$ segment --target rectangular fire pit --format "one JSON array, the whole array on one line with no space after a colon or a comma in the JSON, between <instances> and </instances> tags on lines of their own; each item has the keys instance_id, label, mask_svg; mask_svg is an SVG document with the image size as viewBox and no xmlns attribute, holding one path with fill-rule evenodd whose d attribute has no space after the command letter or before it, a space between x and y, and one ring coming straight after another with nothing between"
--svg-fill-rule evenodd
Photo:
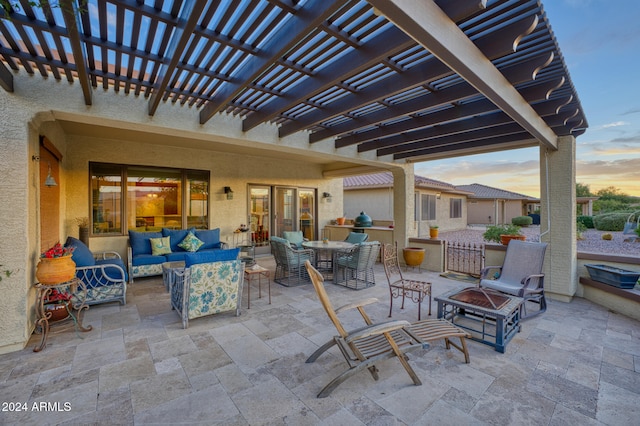
<instances>
[{"instance_id":1,"label":"rectangular fire pit","mask_svg":"<svg viewBox=\"0 0 640 426\"><path fill-rule=\"evenodd\" d=\"M615 287L627 289L633 289L640 276L640 272L627 270L607 265L585 264L590 276L594 281L598 281Z\"/></svg>"}]
</instances>

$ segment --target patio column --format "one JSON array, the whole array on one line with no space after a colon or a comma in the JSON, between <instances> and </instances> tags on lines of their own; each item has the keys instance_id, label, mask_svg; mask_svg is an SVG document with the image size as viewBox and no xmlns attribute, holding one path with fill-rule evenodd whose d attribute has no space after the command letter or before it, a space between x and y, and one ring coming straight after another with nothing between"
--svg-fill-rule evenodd
<instances>
[{"instance_id":1,"label":"patio column","mask_svg":"<svg viewBox=\"0 0 640 426\"><path fill-rule=\"evenodd\" d=\"M576 146L575 137L571 136L558 137L558 150L553 151L541 146L540 153L541 223L540 227L541 235L541 241L549 243L546 253L544 269L545 275L545 289L548 296L555 299L567 302L575 295L577 288L576 212L576 194L575 190L576 166L575 158Z\"/></svg>"},{"instance_id":2,"label":"patio column","mask_svg":"<svg viewBox=\"0 0 640 426\"><path fill-rule=\"evenodd\" d=\"M417 231L414 229L416 224L413 217L414 207L414 186L415 182L413 165L407 165L405 168L392 170L394 181L394 204L393 208L394 220L394 236L398 243L398 248L402 248L406 246L409 238L415 236Z\"/></svg>"}]
</instances>

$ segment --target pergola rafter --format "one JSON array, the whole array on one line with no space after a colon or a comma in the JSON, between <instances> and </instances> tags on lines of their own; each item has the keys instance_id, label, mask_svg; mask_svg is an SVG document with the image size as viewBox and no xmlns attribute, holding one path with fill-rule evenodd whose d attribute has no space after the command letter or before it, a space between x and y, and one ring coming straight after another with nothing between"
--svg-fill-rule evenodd
<instances>
[{"instance_id":1,"label":"pergola rafter","mask_svg":"<svg viewBox=\"0 0 640 426\"><path fill-rule=\"evenodd\" d=\"M553 148L558 136L582 134L588 125L553 32L538 0L303 0L250 0L244 3L196 0L88 0L79 11L74 0L62 0L59 7L33 7L25 0L19 0L22 9L0 14L0 87L7 91L14 90L13 72L25 72L80 83L85 103L91 105L91 90L97 87L147 98L148 114L153 115L163 102L195 108L198 122L204 124L217 114L235 115L247 132L268 124L275 125L282 139L301 131L309 135L309 143L333 144L338 153L375 154L383 161L403 162L540 144Z\"/></svg>"}]
</instances>

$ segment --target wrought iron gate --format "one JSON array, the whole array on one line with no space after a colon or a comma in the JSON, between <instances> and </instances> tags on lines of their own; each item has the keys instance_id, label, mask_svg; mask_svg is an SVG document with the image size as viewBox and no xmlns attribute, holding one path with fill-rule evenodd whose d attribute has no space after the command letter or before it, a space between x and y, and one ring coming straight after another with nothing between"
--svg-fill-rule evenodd
<instances>
[{"instance_id":1,"label":"wrought iron gate","mask_svg":"<svg viewBox=\"0 0 640 426\"><path fill-rule=\"evenodd\" d=\"M485 253L485 248L484 244L457 242L447 242L446 249L446 270L449 271L464 273L479 277L481 269L484 267Z\"/></svg>"}]
</instances>

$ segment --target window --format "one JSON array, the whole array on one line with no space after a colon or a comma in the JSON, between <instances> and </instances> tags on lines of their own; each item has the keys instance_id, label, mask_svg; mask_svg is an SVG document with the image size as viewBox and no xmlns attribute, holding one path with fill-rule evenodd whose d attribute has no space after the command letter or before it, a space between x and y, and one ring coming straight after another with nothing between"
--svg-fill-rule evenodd
<instances>
[{"instance_id":1,"label":"window","mask_svg":"<svg viewBox=\"0 0 640 426\"><path fill-rule=\"evenodd\" d=\"M208 228L208 214L209 172L134 166L99 164L92 164L90 165L91 181L91 227L94 235L121 235L129 229L143 231L157 231L165 227L179 229L194 227L202 229Z\"/></svg>"},{"instance_id":2,"label":"window","mask_svg":"<svg viewBox=\"0 0 640 426\"><path fill-rule=\"evenodd\" d=\"M421 220L436 220L436 195L422 194L421 197L421 207L422 205L421 214Z\"/></svg>"},{"instance_id":3,"label":"window","mask_svg":"<svg viewBox=\"0 0 640 426\"><path fill-rule=\"evenodd\" d=\"M461 218L462 216L462 199L457 198L455 199L450 199L450 218Z\"/></svg>"}]
</instances>

